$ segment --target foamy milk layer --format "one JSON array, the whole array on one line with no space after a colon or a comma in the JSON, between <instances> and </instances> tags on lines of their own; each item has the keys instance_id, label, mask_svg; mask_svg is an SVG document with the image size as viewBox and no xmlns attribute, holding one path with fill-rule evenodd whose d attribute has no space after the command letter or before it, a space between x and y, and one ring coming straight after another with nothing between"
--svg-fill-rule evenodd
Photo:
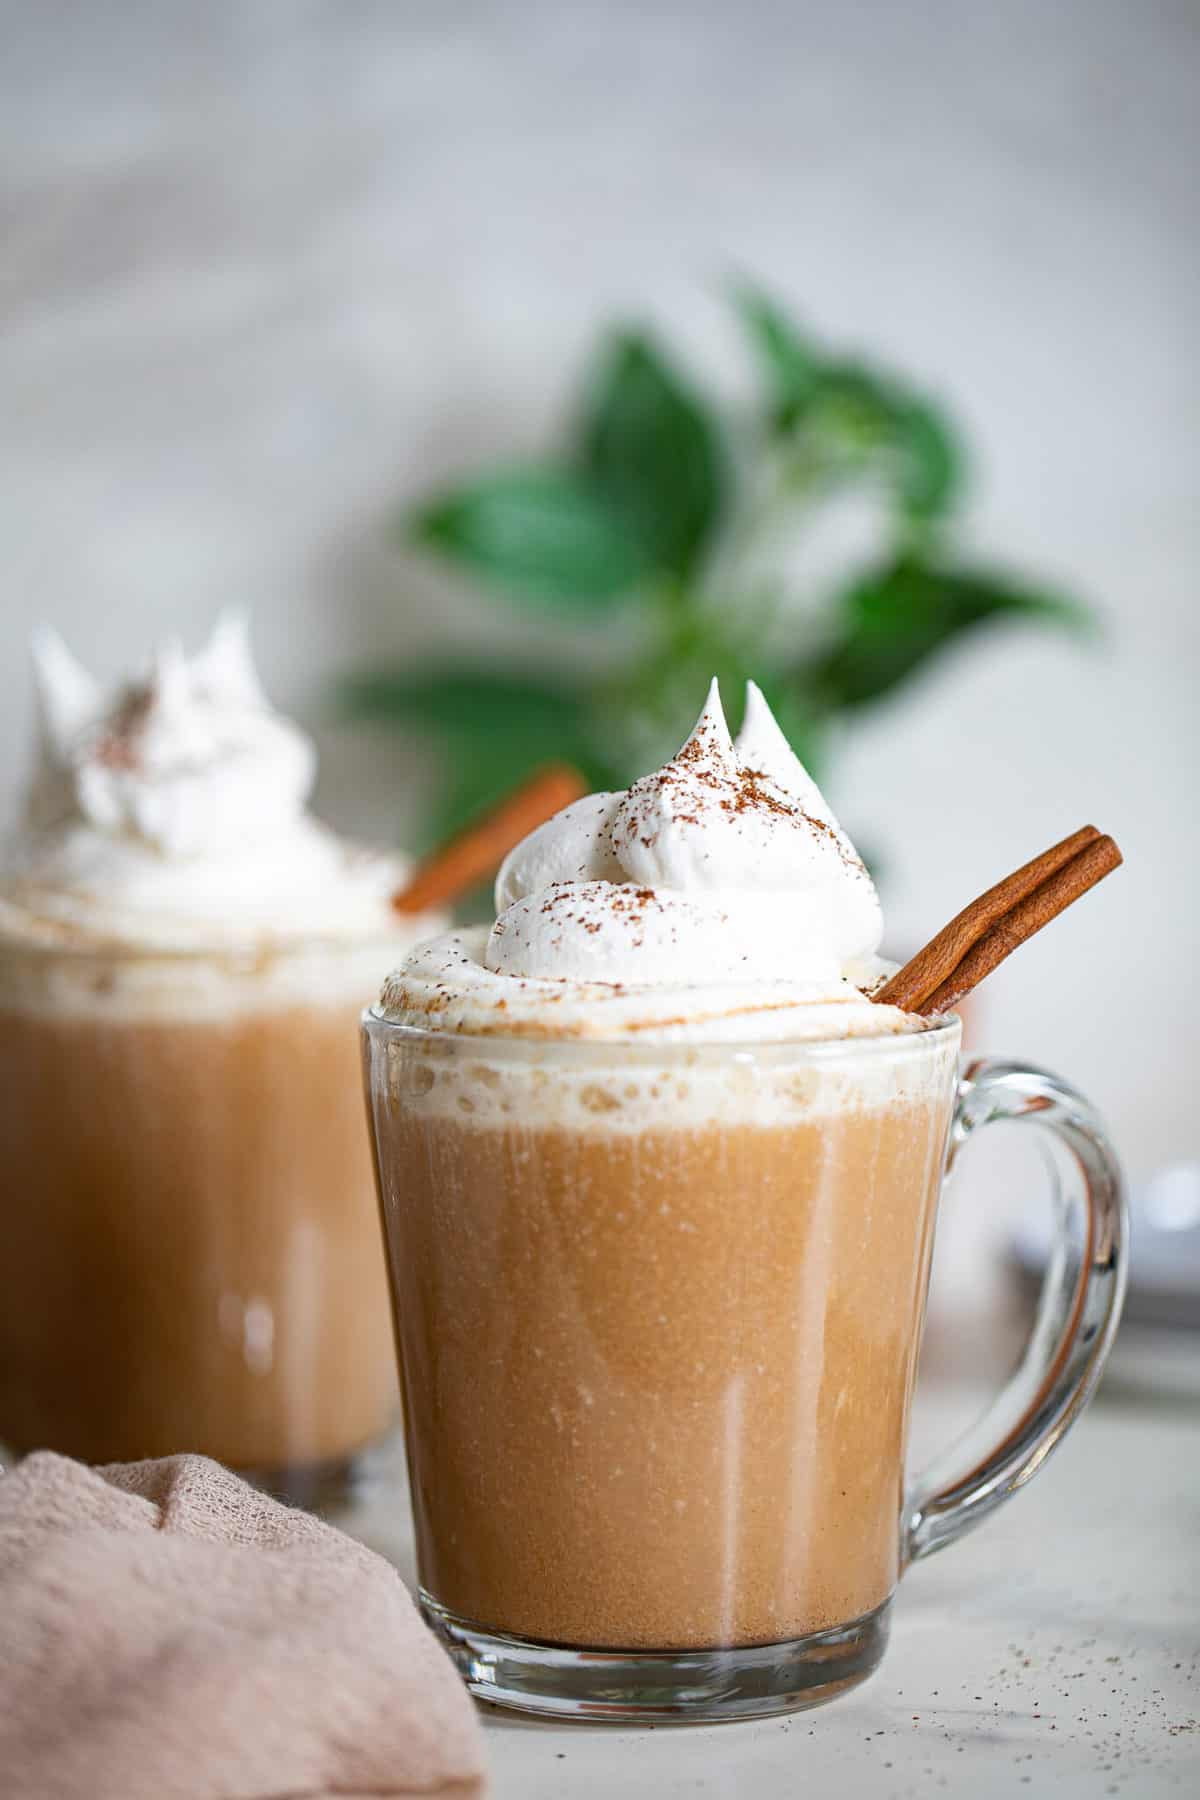
<instances>
[{"instance_id":1,"label":"foamy milk layer","mask_svg":"<svg viewBox=\"0 0 1200 1800\"><path fill-rule=\"evenodd\" d=\"M952 1085L958 1045L957 1022L934 1024L894 1008L872 1004L846 981L836 991L813 983L686 988L605 986L499 977L481 963L486 930L441 935L417 948L386 984L378 1007L373 1079L384 1088L378 1099L414 1114L484 1127L631 1133L717 1124L772 1127L892 1105L936 1103ZM420 1036L385 1031L388 1023L418 1028Z\"/></svg>"},{"instance_id":2,"label":"foamy milk layer","mask_svg":"<svg viewBox=\"0 0 1200 1800\"><path fill-rule=\"evenodd\" d=\"M956 1076L959 1021L916 1022L905 1030L851 1042L845 1037L724 1045L653 1036L635 1042L490 1039L444 1031L419 1034L390 1030L375 1010L368 1028L372 1040L371 1077L376 1107L468 1129L551 1130L591 1136L640 1134L727 1127L774 1129L901 1106L948 1106Z\"/></svg>"},{"instance_id":3,"label":"foamy milk layer","mask_svg":"<svg viewBox=\"0 0 1200 1800\"><path fill-rule=\"evenodd\" d=\"M403 932L338 944L318 941L244 951L196 952L50 948L0 937L0 1029L4 1012L17 1012L69 1022L83 1019L133 1027L149 1024L209 1024L217 1028L247 1016L340 1007L351 1021L379 990L379 984L405 943Z\"/></svg>"}]
</instances>

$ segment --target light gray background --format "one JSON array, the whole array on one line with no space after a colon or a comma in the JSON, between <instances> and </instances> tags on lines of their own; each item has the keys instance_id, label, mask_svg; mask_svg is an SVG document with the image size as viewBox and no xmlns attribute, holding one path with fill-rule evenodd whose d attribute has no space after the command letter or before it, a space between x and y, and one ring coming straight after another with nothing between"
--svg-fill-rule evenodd
<instances>
[{"instance_id":1,"label":"light gray background","mask_svg":"<svg viewBox=\"0 0 1200 1800\"><path fill-rule=\"evenodd\" d=\"M987 882L1088 817L1120 837L1129 867L988 984L986 1039L1062 1067L1105 1108L1135 1174L1195 1150L1197 507L1195 7L1156 0L857 5L521 0L520 4L127 3L0 5L0 179L3 191L0 516L5 598L0 626L0 805L15 805L29 723L25 639L35 619L57 622L85 657L110 674L167 630L195 641L222 602L250 604L264 673L280 702L311 713L332 670L439 640L493 646L502 621L386 549L384 527L397 499L487 453L538 444L597 321L625 308L668 320L704 367L737 366L714 286L730 265L758 272L837 341L871 346L952 396L980 448L976 543L1076 586L1106 612L1108 642L1090 654L1043 638L1009 636L954 657L920 690L860 731L837 768L836 801L856 830L891 849L890 936L913 945ZM406 816L399 759L385 741L326 732L325 807L354 827L388 833Z\"/></svg>"}]
</instances>

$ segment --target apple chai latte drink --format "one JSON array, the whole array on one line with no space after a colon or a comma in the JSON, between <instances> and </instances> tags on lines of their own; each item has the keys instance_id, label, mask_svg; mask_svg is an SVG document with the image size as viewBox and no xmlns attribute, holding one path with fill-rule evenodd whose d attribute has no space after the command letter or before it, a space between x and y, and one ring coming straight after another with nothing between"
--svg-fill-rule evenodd
<instances>
[{"instance_id":1,"label":"apple chai latte drink","mask_svg":"<svg viewBox=\"0 0 1200 1800\"><path fill-rule=\"evenodd\" d=\"M389 904L405 866L343 843L304 810L315 769L311 742L270 708L257 683L241 623L227 620L198 657L165 651L146 676L107 697L50 636L36 650L43 741L27 817L0 860L0 1155L6 1178L0 1217L0 1443L17 1452L45 1446L95 1462L202 1451L298 1499L336 1494L363 1451L389 1430L396 1411L394 1358L357 1056L357 1017L389 966L435 917L401 924Z\"/></svg>"},{"instance_id":2,"label":"apple chai latte drink","mask_svg":"<svg viewBox=\"0 0 1200 1800\"><path fill-rule=\"evenodd\" d=\"M365 1021L366 1062L399 1349L423 1607L476 1692L504 1703L568 1716L712 1719L783 1710L828 1697L867 1675L882 1653L893 1592L905 1562L987 1510L977 1494L905 1496L905 1455L935 1216L957 1102L960 1134L1000 1110L1016 1117L1039 1080L1036 1111L1054 1126L1058 1089L1044 1076L1008 1103L999 1072L975 1071L970 1102L959 1094L957 1020L926 1020L869 998L891 971L877 956L883 921L869 874L752 686L740 737L731 742L715 686L695 730L674 760L624 793L592 795L533 832L501 868L493 927L435 937L403 961ZM1055 1341L1038 1344L1056 1404L1077 1403L1100 1353L1076 1306ZM1011 1458L1044 1453L1051 1428L1042 1412L982 1459L976 1481L1007 1492L1017 1479ZM1091 1226L1117 1217L1115 1174L1093 1126L1074 1112L1091 1170L1081 1203ZM1088 1321L1115 1316L1116 1290L1090 1268L1080 1277Z\"/></svg>"}]
</instances>

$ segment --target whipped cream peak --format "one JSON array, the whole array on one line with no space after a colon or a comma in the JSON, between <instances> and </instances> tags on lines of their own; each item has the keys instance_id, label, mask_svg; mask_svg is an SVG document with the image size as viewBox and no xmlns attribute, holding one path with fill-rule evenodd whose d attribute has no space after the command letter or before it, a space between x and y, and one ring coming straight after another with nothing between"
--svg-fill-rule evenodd
<instances>
[{"instance_id":1,"label":"whipped cream peak","mask_svg":"<svg viewBox=\"0 0 1200 1800\"><path fill-rule=\"evenodd\" d=\"M136 944L225 943L395 932L390 897L407 872L403 861L345 845L306 811L316 772L316 749L306 734L270 706L255 671L245 616L223 615L205 646L191 657L173 640L158 649L142 674L107 691L86 671L55 633L43 629L31 645L38 713L38 755L23 830L5 845L0 866L0 925L6 931L53 931Z\"/></svg>"},{"instance_id":2,"label":"whipped cream peak","mask_svg":"<svg viewBox=\"0 0 1200 1800\"><path fill-rule=\"evenodd\" d=\"M748 689L745 724L736 744L730 735L715 680L696 725L675 757L622 794L597 794L576 803L542 826L509 855L496 882L497 917L483 954L486 967L496 975L550 981L692 987L786 981L846 987L846 970L870 977L883 926L871 877L783 736L758 688Z\"/></svg>"},{"instance_id":3,"label":"whipped cream peak","mask_svg":"<svg viewBox=\"0 0 1200 1800\"><path fill-rule=\"evenodd\" d=\"M694 727L674 760L681 763L696 762L709 758L723 764L736 762L736 750L726 719L721 699L718 678L713 676L701 712Z\"/></svg>"},{"instance_id":4,"label":"whipped cream peak","mask_svg":"<svg viewBox=\"0 0 1200 1800\"><path fill-rule=\"evenodd\" d=\"M315 751L307 737L268 706L253 669L244 619L223 618L206 649L189 661L178 643L168 642L156 652L146 675L105 696L55 637L43 636L34 650L43 723L42 766L34 786L43 818L47 796L101 832L134 837L166 854L180 856L255 847L266 834L282 832L302 814L315 774Z\"/></svg>"},{"instance_id":5,"label":"whipped cream peak","mask_svg":"<svg viewBox=\"0 0 1200 1800\"><path fill-rule=\"evenodd\" d=\"M634 783L614 815L611 830L612 844L629 878L655 889L793 888L814 862L846 856L847 846L839 843L824 819L813 818L789 790L741 758L728 731L715 681L699 720L680 751L664 768Z\"/></svg>"},{"instance_id":6,"label":"whipped cream peak","mask_svg":"<svg viewBox=\"0 0 1200 1800\"><path fill-rule=\"evenodd\" d=\"M192 680L212 695L221 695L229 704L238 703L250 709L270 711L270 705L259 679L250 643L248 616L241 610L228 610L219 615L207 646L191 660ZM173 643L177 661L184 663L182 651Z\"/></svg>"},{"instance_id":7,"label":"whipped cream peak","mask_svg":"<svg viewBox=\"0 0 1200 1800\"><path fill-rule=\"evenodd\" d=\"M101 686L71 652L59 634L49 627L43 627L34 632L31 644L31 656L40 729L45 758L62 759L81 732L98 717L102 706Z\"/></svg>"},{"instance_id":8,"label":"whipped cream peak","mask_svg":"<svg viewBox=\"0 0 1200 1800\"><path fill-rule=\"evenodd\" d=\"M835 825L833 815L818 787L795 753L775 718L760 688L752 681L747 681L743 721L735 745L737 755L743 767L754 770L788 792L811 818Z\"/></svg>"}]
</instances>

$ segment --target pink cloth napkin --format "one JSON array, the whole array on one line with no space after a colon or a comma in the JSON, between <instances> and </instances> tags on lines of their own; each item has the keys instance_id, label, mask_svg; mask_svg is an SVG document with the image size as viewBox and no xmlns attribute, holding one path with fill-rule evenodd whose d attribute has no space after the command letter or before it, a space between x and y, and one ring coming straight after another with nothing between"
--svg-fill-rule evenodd
<instances>
[{"instance_id":1,"label":"pink cloth napkin","mask_svg":"<svg viewBox=\"0 0 1200 1800\"><path fill-rule=\"evenodd\" d=\"M36 1453L0 1479L0 1789L8 1800L318 1800L334 1796L479 1796L485 1789L482 1737L470 1699L390 1565L328 1525L264 1497L214 1462L194 1455L93 1469L49 1453Z\"/></svg>"}]
</instances>

